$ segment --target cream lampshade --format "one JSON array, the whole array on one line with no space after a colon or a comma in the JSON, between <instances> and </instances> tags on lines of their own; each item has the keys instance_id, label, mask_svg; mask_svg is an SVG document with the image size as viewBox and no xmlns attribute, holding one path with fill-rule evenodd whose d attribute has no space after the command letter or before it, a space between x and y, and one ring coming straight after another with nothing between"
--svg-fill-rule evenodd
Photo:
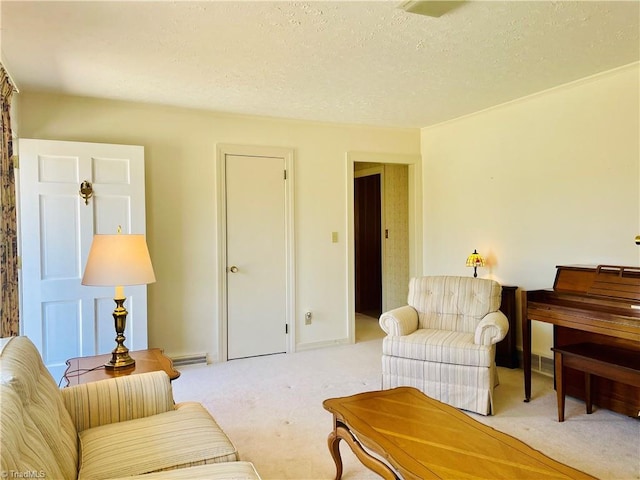
<instances>
[{"instance_id":1,"label":"cream lampshade","mask_svg":"<svg viewBox=\"0 0 640 480\"><path fill-rule=\"evenodd\" d=\"M144 235L137 234L120 234L106 235L100 234L94 236L81 284L95 286L115 286L114 300L117 305L113 313L115 324L117 347L113 350L111 361L104 366L115 369L132 366L136 361L129 356L128 349L124 344L125 338L123 334L125 329L127 312L123 305L125 300L124 291L124 286L131 285L140 285L152 283L156 280Z\"/></svg>"}]
</instances>

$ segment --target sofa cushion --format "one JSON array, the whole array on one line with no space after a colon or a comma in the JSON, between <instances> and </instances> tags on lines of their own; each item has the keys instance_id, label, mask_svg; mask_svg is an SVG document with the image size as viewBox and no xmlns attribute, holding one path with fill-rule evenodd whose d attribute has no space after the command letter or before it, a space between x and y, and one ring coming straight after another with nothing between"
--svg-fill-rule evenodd
<instances>
[{"instance_id":1,"label":"sofa cushion","mask_svg":"<svg viewBox=\"0 0 640 480\"><path fill-rule=\"evenodd\" d=\"M237 461L205 465L160 472L151 473L133 477L126 477L110 480L194 480L198 479L203 480L261 480L253 465L249 462Z\"/></svg>"},{"instance_id":2,"label":"sofa cushion","mask_svg":"<svg viewBox=\"0 0 640 480\"><path fill-rule=\"evenodd\" d=\"M138 475L176 468L239 460L236 449L202 404L188 402L176 405L176 410L133 420L109 424L85 430L79 433L81 454L79 479L97 480Z\"/></svg>"},{"instance_id":3,"label":"sofa cushion","mask_svg":"<svg viewBox=\"0 0 640 480\"><path fill-rule=\"evenodd\" d=\"M386 355L430 362L483 367L490 367L494 357L493 352L493 346L489 346L474 344L474 333L459 332L444 330L420 329L406 336L386 336L383 340L383 355Z\"/></svg>"},{"instance_id":4,"label":"sofa cushion","mask_svg":"<svg viewBox=\"0 0 640 480\"><path fill-rule=\"evenodd\" d=\"M68 412L64 406L61 393L53 378L43 363L37 349L27 337L11 337L0 342L0 381L2 388L0 411L2 419L2 470L6 472L13 470L19 472L27 471L40 472L48 478L73 479L77 476L78 446L77 434ZM41 461L34 462L34 456Z\"/></svg>"},{"instance_id":5,"label":"sofa cushion","mask_svg":"<svg viewBox=\"0 0 640 480\"><path fill-rule=\"evenodd\" d=\"M168 375L163 370L134 375L128 375L66 387L61 391L66 408L70 415L78 432L102 425L145 417L174 410L174 402L171 384Z\"/></svg>"},{"instance_id":6,"label":"sofa cushion","mask_svg":"<svg viewBox=\"0 0 640 480\"><path fill-rule=\"evenodd\" d=\"M501 286L493 280L468 277L446 276L428 276L428 277L411 278L409 286L408 304L417 310L419 317L419 328L425 328L451 330L473 333L477 325L485 315L499 309L501 301Z\"/></svg>"}]
</instances>

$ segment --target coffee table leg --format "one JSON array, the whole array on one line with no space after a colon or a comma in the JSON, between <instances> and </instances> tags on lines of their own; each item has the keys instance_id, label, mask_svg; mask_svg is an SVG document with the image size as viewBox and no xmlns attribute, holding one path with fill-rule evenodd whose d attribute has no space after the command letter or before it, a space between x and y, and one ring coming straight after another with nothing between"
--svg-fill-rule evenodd
<instances>
[{"instance_id":1,"label":"coffee table leg","mask_svg":"<svg viewBox=\"0 0 640 480\"><path fill-rule=\"evenodd\" d=\"M343 468L339 446L341 438L337 435L335 430L329 434L328 440L328 444L331 454L336 466L336 475L335 480L340 480L342 473Z\"/></svg>"},{"instance_id":2,"label":"coffee table leg","mask_svg":"<svg viewBox=\"0 0 640 480\"><path fill-rule=\"evenodd\" d=\"M367 453L359 442L344 423L334 419L334 429L330 434L328 438L329 449L336 464L336 480L340 480L342 473L342 462L339 447L340 440L344 439L353 452L363 465L378 474L386 480L399 480L399 477L383 462Z\"/></svg>"}]
</instances>

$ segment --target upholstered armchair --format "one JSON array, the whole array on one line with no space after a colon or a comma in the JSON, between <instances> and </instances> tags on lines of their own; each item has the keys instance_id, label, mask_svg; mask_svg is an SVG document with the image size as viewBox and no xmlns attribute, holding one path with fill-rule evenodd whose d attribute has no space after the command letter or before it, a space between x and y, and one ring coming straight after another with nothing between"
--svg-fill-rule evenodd
<instances>
[{"instance_id":1,"label":"upholstered armchair","mask_svg":"<svg viewBox=\"0 0 640 480\"><path fill-rule=\"evenodd\" d=\"M468 277L444 276L412 278L409 284L408 305L383 313L378 321L387 335L383 340L382 371L382 383L384 389L400 386L413 386L431 397L458 408L485 415L493 413L493 391L498 382L495 360L495 344L504 338L509 328L507 317L499 310L501 299L501 286L493 280Z\"/></svg>"}]
</instances>

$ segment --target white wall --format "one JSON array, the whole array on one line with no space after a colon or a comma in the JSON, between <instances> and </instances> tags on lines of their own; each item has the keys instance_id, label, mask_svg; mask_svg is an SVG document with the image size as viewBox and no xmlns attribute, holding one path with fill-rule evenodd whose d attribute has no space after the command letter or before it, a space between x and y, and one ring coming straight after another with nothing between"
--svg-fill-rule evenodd
<instances>
[{"instance_id":1,"label":"white wall","mask_svg":"<svg viewBox=\"0 0 640 480\"><path fill-rule=\"evenodd\" d=\"M640 232L640 183L639 66L635 64L463 118L422 130L424 236L424 273L429 274L472 274L465 266L465 258L475 248L489 259L490 266L479 269L479 275L528 290L552 287L557 264L595 264L640 265L640 250L634 243L634 236ZM534 322L532 351L550 358L551 326Z\"/></svg>"},{"instance_id":2,"label":"white wall","mask_svg":"<svg viewBox=\"0 0 640 480\"><path fill-rule=\"evenodd\" d=\"M640 231L639 68L637 64L424 130L373 128L254 118L150 105L22 92L18 96L20 137L136 144L145 146L147 186L147 235L158 281L149 287L149 343L175 356L207 352L213 360L217 355L216 253L215 150L217 143L294 147L296 167L297 340L298 346L344 341L348 336L349 295L347 265L349 171L345 164L346 152L395 153L413 158L422 151L423 165L412 166L425 189L414 193L424 201L413 210L421 217L424 228L411 234L412 244L425 242L410 273L471 275L463 261L475 247L492 263L478 274L527 289L552 287L556 264L589 263L640 265L640 250L632 240ZM534 352L549 356L550 327L534 324ZM307 307L314 310L314 324L304 327L302 317ZM339 243L331 243L331 231L339 231Z\"/></svg>"},{"instance_id":3,"label":"white wall","mask_svg":"<svg viewBox=\"0 0 640 480\"><path fill-rule=\"evenodd\" d=\"M157 279L149 288L149 345L163 348L170 357L206 353L212 361L217 359L218 331L216 268L217 231L215 154L217 143L288 147L295 149L296 297L297 346L324 344L349 339L349 295L347 267L348 171L347 152L354 151L419 156L420 131L416 129L395 129L336 125L218 114L210 112L122 102L22 92L18 97L20 116L19 133L24 138L34 138L144 145L145 149L147 193L147 237ZM307 308L314 311L313 325L305 326L303 316ZM331 243L332 231L338 231L339 243Z\"/></svg>"}]
</instances>

